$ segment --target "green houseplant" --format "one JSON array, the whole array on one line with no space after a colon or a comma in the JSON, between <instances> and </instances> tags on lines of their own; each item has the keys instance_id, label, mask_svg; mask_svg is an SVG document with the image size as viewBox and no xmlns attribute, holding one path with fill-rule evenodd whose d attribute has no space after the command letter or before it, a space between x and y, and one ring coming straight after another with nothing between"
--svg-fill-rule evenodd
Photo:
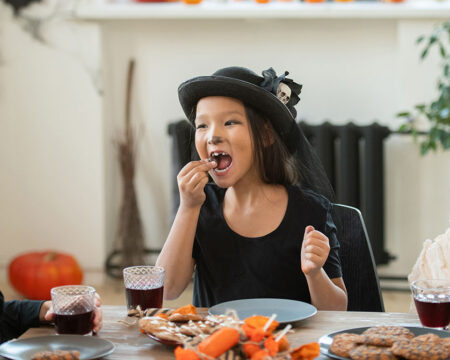
<instances>
[{"instance_id":1,"label":"green houseplant","mask_svg":"<svg viewBox=\"0 0 450 360\"><path fill-rule=\"evenodd\" d=\"M414 110L398 113L397 117L402 118L406 121L400 126L399 131L404 132L410 132L413 136L416 142L419 141L418 135L423 133L417 129L417 118L424 117L429 121L430 126L421 139L420 146L421 154L424 155L430 150L436 151L440 148L446 150L450 149L450 52L449 48L450 40L450 21L446 21L433 30L430 36L422 36L417 39L417 44L425 44L421 54L421 60L425 59L429 53L431 48L437 48L441 58L441 62L442 72L437 81L438 93L437 99L427 104L426 103L415 105Z\"/></svg>"}]
</instances>

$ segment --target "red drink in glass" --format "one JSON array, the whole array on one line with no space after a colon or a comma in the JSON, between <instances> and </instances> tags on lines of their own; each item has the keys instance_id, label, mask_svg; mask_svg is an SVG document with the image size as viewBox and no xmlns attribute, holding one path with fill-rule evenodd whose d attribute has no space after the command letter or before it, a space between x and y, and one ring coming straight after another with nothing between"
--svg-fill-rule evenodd
<instances>
[{"instance_id":1,"label":"red drink in glass","mask_svg":"<svg viewBox=\"0 0 450 360\"><path fill-rule=\"evenodd\" d=\"M416 280L411 283L411 288L418 315L422 325L426 327L446 329L450 322L450 279L429 279L425 280Z\"/></svg>"},{"instance_id":2,"label":"red drink in glass","mask_svg":"<svg viewBox=\"0 0 450 360\"><path fill-rule=\"evenodd\" d=\"M414 299L416 308L421 322L424 326L428 327L437 328L444 328L450 324L450 299L447 299L447 301L437 302L433 302L428 299L424 297L419 297Z\"/></svg>"},{"instance_id":3,"label":"red drink in glass","mask_svg":"<svg viewBox=\"0 0 450 360\"><path fill-rule=\"evenodd\" d=\"M84 335L89 333L93 330L93 325L94 311L89 311L87 312L72 315L56 314L54 321L57 333L60 334L75 334Z\"/></svg>"},{"instance_id":4,"label":"red drink in glass","mask_svg":"<svg viewBox=\"0 0 450 360\"><path fill-rule=\"evenodd\" d=\"M95 290L93 287L80 285L69 285L65 286L55 287L51 289L52 305L55 315L54 324L55 322L55 329L58 334L76 334L83 335L91 333L93 329L93 324L95 308Z\"/></svg>"},{"instance_id":5,"label":"red drink in glass","mask_svg":"<svg viewBox=\"0 0 450 360\"><path fill-rule=\"evenodd\" d=\"M127 309L136 309L138 305L143 310L150 308L161 308L163 303L163 292L164 286L156 288L148 289L134 289L126 288Z\"/></svg>"},{"instance_id":6,"label":"red drink in glass","mask_svg":"<svg viewBox=\"0 0 450 360\"><path fill-rule=\"evenodd\" d=\"M128 310L140 308L142 311L150 308L161 308L163 304L164 280L164 270L162 267L154 266L134 266L123 269L123 273L127 304L127 308Z\"/></svg>"}]
</instances>

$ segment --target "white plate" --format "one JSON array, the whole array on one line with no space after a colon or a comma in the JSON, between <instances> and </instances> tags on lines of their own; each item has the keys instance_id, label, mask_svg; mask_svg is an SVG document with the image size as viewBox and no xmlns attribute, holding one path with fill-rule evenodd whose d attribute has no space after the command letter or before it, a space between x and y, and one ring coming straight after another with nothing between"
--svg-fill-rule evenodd
<instances>
[{"instance_id":1,"label":"white plate","mask_svg":"<svg viewBox=\"0 0 450 360\"><path fill-rule=\"evenodd\" d=\"M47 336L35 337L17 340L13 340L5 343L0 346L0 356L15 360L29 360L34 353L44 351L67 350L76 350L80 352L80 360L86 360L99 358L110 354L114 351L115 347L113 343L107 340L94 336L70 335L53 335Z\"/></svg>"},{"instance_id":2,"label":"white plate","mask_svg":"<svg viewBox=\"0 0 450 360\"><path fill-rule=\"evenodd\" d=\"M308 318L316 314L317 310L313 305L304 302L293 300L269 298L257 298L253 299L245 299L230 301L218 304L209 309L209 313L216 315L225 314L229 310L235 310L238 316L241 320L254 315L272 316L273 313L277 314L276 320L281 324L293 322Z\"/></svg>"},{"instance_id":3,"label":"white plate","mask_svg":"<svg viewBox=\"0 0 450 360\"><path fill-rule=\"evenodd\" d=\"M360 334L370 327L361 327L359 328L347 329L328 334L323 336L319 339L320 349L321 353L333 359L346 360L350 359L338 356L333 353L329 349L333 340L334 336L343 333L349 333ZM402 326L408 329L416 336L428 333L432 333L437 335L442 338L446 338L450 337L450 332L441 330L419 327Z\"/></svg>"}]
</instances>

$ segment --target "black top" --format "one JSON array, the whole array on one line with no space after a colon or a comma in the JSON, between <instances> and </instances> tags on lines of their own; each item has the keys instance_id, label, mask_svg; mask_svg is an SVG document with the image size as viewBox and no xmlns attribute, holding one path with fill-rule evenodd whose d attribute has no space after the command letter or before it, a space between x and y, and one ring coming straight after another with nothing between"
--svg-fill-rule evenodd
<instances>
[{"instance_id":1,"label":"black top","mask_svg":"<svg viewBox=\"0 0 450 360\"><path fill-rule=\"evenodd\" d=\"M329 239L331 249L327 260L323 267L330 279L342 277L341 267L338 253L339 243L336 237L336 228L331 217L331 203L324 197L308 190L302 190L296 186L287 186L288 203L285 215L277 229L262 237L248 238L235 233L228 225L224 217L222 208L225 190L214 184L207 184L205 188L206 200L201 209L194 242L193 254L196 264L194 279L194 305L201 307L209 307L225 301L250 298L280 298L298 300L310 303L311 301L306 279L301 270L300 251L306 226L311 225L326 235Z\"/></svg>"},{"instance_id":2,"label":"black top","mask_svg":"<svg viewBox=\"0 0 450 360\"><path fill-rule=\"evenodd\" d=\"M0 291L0 343L2 343L13 338L19 337L21 335L31 327L39 327L39 313L43 301L26 300L20 301L15 300L4 302L3 294Z\"/></svg>"}]
</instances>

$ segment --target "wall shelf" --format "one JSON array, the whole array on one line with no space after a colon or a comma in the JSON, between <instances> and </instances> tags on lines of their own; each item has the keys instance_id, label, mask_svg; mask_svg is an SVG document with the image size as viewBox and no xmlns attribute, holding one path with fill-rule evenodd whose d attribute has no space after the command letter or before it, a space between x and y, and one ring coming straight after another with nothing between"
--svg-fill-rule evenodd
<instances>
[{"instance_id":1,"label":"wall shelf","mask_svg":"<svg viewBox=\"0 0 450 360\"><path fill-rule=\"evenodd\" d=\"M299 2L284 2L276 1L266 4L259 4L252 2L236 2L224 3L210 2L205 1L198 5L186 5L180 2L160 3L100 3L96 4L88 3L79 5L75 11L75 16L80 19L96 21L146 19L309 19L440 19L450 18L450 1L441 2L433 1L394 3L362 2L340 3L324 3L314 4Z\"/></svg>"}]
</instances>

